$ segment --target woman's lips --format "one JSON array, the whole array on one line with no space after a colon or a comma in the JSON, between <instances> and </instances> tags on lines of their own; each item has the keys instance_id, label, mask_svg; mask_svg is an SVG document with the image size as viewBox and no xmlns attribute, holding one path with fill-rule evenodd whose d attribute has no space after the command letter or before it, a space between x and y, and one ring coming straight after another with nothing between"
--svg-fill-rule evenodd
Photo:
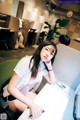
<instances>
[{"instance_id":1,"label":"woman's lips","mask_svg":"<svg viewBox=\"0 0 80 120\"><path fill-rule=\"evenodd\" d=\"M47 56L43 56L45 60L46 58L47 60Z\"/></svg>"}]
</instances>

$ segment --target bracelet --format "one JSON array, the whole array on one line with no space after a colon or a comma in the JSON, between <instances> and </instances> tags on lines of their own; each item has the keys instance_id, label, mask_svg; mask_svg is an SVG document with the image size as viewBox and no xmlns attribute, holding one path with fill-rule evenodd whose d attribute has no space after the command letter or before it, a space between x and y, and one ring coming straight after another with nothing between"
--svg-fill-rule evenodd
<instances>
[{"instance_id":1,"label":"bracelet","mask_svg":"<svg viewBox=\"0 0 80 120\"><path fill-rule=\"evenodd\" d=\"M49 70L47 71L52 71L53 69Z\"/></svg>"}]
</instances>

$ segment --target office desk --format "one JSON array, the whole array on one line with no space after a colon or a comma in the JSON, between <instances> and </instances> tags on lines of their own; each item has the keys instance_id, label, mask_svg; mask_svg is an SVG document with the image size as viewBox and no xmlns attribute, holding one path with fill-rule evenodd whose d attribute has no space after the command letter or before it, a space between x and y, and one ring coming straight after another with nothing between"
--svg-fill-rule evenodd
<instances>
[{"instance_id":1,"label":"office desk","mask_svg":"<svg viewBox=\"0 0 80 120\"><path fill-rule=\"evenodd\" d=\"M45 111L46 112L42 113L41 117L37 118L38 119L28 118L29 114L29 111L25 110L22 114L18 119L19 120L74 120L73 117L73 112L74 96L74 91L67 86L66 87L63 83L59 83L59 84L52 85L48 84L45 85L40 92L36 98L34 102L35 102L40 105L42 106Z\"/></svg>"}]
</instances>

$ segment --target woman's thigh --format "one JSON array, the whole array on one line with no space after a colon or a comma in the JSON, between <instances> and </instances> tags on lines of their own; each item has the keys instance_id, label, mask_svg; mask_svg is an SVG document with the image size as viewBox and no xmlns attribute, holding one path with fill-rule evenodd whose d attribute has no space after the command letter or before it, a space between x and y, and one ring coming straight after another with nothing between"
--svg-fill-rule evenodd
<instances>
[{"instance_id":1,"label":"woman's thigh","mask_svg":"<svg viewBox=\"0 0 80 120\"><path fill-rule=\"evenodd\" d=\"M22 112L29 107L27 106L29 105L27 105L23 103L17 99L15 100L6 102L8 103L10 109L14 111L18 111L17 110L21 112ZM32 100L34 100L36 96L36 94L32 92L28 92L30 93L27 93L26 97Z\"/></svg>"},{"instance_id":2,"label":"woman's thigh","mask_svg":"<svg viewBox=\"0 0 80 120\"><path fill-rule=\"evenodd\" d=\"M16 99L15 101L14 99L14 103L17 109L22 112L29 107L27 106L29 105L27 105ZM36 94L32 92L28 92L26 96L28 98L32 100L33 102L34 98L35 100Z\"/></svg>"}]
</instances>

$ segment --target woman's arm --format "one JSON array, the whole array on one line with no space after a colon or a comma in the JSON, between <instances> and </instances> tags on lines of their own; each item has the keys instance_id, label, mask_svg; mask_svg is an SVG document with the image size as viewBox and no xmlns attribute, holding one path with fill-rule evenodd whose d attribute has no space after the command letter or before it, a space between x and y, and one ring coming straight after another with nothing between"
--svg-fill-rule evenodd
<instances>
[{"instance_id":1,"label":"woman's arm","mask_svg":"<svg viewBox=\"0 0 80 120\"><path fill-rule=\"evenodd\" d=\"M46 63L45 63L48 69L48 73L45 75L44 76L44 77L49 83L54 84L56 83L56 80L53 70L51 63L51 61Z\"/></svg>"},{"instance_id":2,"label":"woman's arm","mask_svg":"<svg viewBox=\"0 0 80 120\"><path fill-rule=\"evenodd\" d=\"M14 72L14 73L9 83L8 88L9 93L15 97L15 98L19 100L25 104L29 106L31 113L33 117L39 117L41 114L42 109L39 105L35 104L32 100L25 96L18 90L16 86L17 86L18 83L19 85L20 80L21 80L19 76Z\"/></svg>"},{"instance_id":3,"label":"woman's arm","mask_svg":"<svg viewBox=\"0 0 80 120\"><path fill-rule=\"evenodd\" d=\"M12 77L8 85L8 92L12 95L17 99L24 103L25 104L29 105L30 107L31 105L31 101L27 99L29 98L27 98L18 90L16 86L18 85L20 81L20 77L14 72Z\"/></svg>"}]
</instances>

